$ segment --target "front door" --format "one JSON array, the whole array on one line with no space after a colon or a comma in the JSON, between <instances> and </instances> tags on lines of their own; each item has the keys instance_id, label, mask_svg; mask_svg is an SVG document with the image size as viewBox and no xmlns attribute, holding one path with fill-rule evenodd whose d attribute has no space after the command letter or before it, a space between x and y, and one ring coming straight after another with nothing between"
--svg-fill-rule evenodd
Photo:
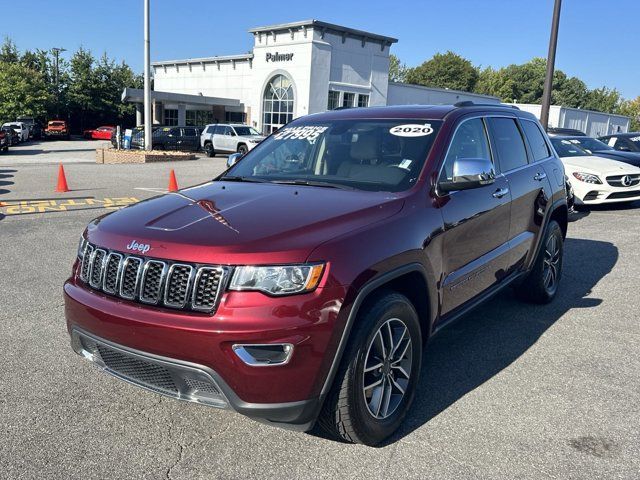
<instances>
[{"instance_id":1,"label":"front door","mask_svg":"<svg viewBox=\"0 0 640 480\"><path fill-rule=\"evenodd\" d=\"M441 211L444 223L442 254L443 277L441 287L441 315L445 315L484 291L503 278L505 274L510 216L510 198L508 182L504 176L498 174L494 183L478 188L451 192L441 199ZM464 120L459 124L450 143L440 177L441 181L453 179L453 163L456 159L475 158L492 159L485 124L482 118L476 117Z\"/></svg>"}]
</instances>

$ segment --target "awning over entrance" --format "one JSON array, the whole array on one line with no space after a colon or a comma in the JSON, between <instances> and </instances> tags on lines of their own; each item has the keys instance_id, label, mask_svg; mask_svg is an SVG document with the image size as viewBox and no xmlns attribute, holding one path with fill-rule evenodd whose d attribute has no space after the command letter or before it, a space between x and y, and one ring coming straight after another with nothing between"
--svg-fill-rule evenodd
<instances>
[{"instance_id":1,"label":"awning over entrance","mask_svg":"<svg viewBox=\"0 0 640 480\"><path fill-rule=\"evenodd\" d=\"M234 99L217 97L211 97L200 95L183 94L158 91L151 91L151 100L158 102L176 104L200 105L233 107L241 107L242 105L238 99ZM143 103L144 99L144 91L141 89L129 88L125 88L122 94L122 102Z\"/></svg>"}]
</instances>

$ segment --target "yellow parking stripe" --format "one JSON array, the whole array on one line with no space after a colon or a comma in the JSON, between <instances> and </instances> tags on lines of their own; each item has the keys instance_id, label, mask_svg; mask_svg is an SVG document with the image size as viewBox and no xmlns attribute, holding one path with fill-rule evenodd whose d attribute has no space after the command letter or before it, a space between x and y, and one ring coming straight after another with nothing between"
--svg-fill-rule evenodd
<instances>
[{"instance_id":1,"label":"yellow parking stripe","mask_svg":"<svg viewBox=\"0 0 640 480\"><path fill-rule=\"evenodd\" d=\"M16 215L40 213L55 212L62 212L89 209L118 209L139 202L139 199L132 197L111 197L99 199L91 197L85 198L79 198L76 197L68 199L48 199L26 200L13 201L11 200L0 200L0 213L7 215Z\"/></svg>"}]
</instances>

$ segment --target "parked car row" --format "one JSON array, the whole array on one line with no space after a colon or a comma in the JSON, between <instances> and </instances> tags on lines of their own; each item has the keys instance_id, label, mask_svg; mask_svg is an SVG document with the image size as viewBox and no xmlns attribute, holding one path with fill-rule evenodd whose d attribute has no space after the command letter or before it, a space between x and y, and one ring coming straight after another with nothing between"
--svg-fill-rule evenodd
<instances>
[{"instance_id":1,"label":"parked car row","mask_svg":"<svg viewBox=\"0 0 640 480\"><path fill-rule=\"evenodd\" d=\"M583 135L560 135L549 132L551 142L564 165L568 181L574 193L576 206L595 204L629 202L640 200L640 151L634 152L627 149L620 150L613 147L621 135L604 137L605 140L610 139L608 144L594 138ZM624 134L624 138L636 138L640 141L640 133Z\"/></svg>"},{"instance_id":2,"label":"parked car row","mask_svg":"<svg viewBox=\"0 0 640 480\"><path fill-rule=\"evenodd\" d=\"M239 153L244 155L262 141L266 137L258 133L253 127L242 124L223 124L219 123L207 125L203 127L193 126L180 127L176 126L154 126L152 130L152 148L160 150L204 151L210 158L218 153ZM97 129L85 132L85 138L102 138L106 139L107 129L111 129L108 137L115 149L118 143L115 127L101 127ZM132 129L130 149L144 149L144 127L140 126ZM100 136L100 129L104 129L104 137Z\"/></svg>"}]
</instances>

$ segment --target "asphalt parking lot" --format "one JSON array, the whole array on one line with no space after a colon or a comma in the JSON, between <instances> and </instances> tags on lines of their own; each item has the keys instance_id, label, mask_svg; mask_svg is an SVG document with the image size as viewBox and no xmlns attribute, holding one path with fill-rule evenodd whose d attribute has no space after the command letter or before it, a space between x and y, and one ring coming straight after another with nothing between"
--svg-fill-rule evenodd
<instances>
[{"instance_id":1,"label":"asphalt parking lot","mask_svg":"<svg viewBox=\"0 0 640 480\"><path fill-rule=\"evenodd\" d=\"M426 349L421 382L413 410L399 433L379 449L339 443L315 435L291 432L263 425L235 414L160 397L106 376L70 350L63 312L62 285L71 268L80 234L89 220L105 211L156 195L167 186L169 170L174 168L180 188L208 180L224 169L225 157L167 164L133 165L94 165L92 151L69 153L63 142L46 147L56 153L18 154L0 156L0 366L0 478L469 478L611 478L638 479L640 468L640 325L638 321L640 273L640 205L600 208L573 216L566 245L564 271L559 297L549 306L519 304L507 291L438 335ZM65 166L71 193L54 194L58 159L72 159ZM95 142L71 141L75 150L95 149Z\"/></svg>"}]
</instances>

